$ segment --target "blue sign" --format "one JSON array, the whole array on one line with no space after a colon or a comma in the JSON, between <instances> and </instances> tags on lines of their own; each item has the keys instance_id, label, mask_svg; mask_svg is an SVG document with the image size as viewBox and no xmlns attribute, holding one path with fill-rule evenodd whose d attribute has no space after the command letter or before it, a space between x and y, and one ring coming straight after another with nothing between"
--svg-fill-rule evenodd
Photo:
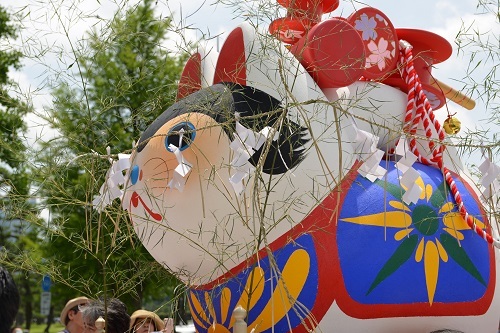
<instances>
[{"instance_id":1,"label":"blue sign","mask_svg":"<svg viewBox=\"0 0 500 333\"><path fill-rule=\"evenodd\" d=\"M51 281L50 276L46 275L45 275L42 280L42 291L46 292L50 291L51 283Z\"/></svg>"}]
</instances>

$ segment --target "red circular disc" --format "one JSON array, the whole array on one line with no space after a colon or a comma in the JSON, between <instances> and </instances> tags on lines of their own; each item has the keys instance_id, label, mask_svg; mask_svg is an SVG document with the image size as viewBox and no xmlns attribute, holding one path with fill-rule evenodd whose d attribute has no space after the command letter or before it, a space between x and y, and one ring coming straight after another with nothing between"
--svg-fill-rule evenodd
<instances>
[{"instance_id":1,"label":"red circular disc","mask_svg":"<svg viewBox=\"0 0 500 333\"><path fill-rule=\"evenodd\" d=\"M414 57L420 54L424 54L426 58L430 58L433 64L441 63L450 57L453 51L450 43L444 38L436 34L429 31L417 29L407 29L400 28L396 29L398 39L407 41L413 46L412 52Z\"/></svg>"},{"instance_id":2,"label":"red circular disc","mask_svg":"<svg viewBox=\"0 0 500 333\"><path fill-rule=\"evenodd\" d=\"M365 50L360 36L357 32L347 21L341 19L333 18L315 25L308 33L307 37L300 40L290 49L292 53L298 57L321 88L326 88L341 87L349 85L358 80L363 73L365 60Z\"/></svg>"},{"instance_id":3,"label":"red circular disc","mask_svg":"<svg viewBox=\"0 0 500 333\"><path fill-rule=\"evenodd\" d=\"M413 64L422 84L429 84L431 79L432 65L443 62L451 56L452 52L452 46L446 39L434 33L428 31L416 29L400 29L396 29L399 40L403 40L407 42L412 46ZM407 93L407 88L399 73L395 73L382 81L385 82L383 83L400 88Z\"/></svg>"},{"instance_id":4,"label":"red circular disc","mask_svg":"<svg viewBox=\"0 0 500 333\"><path fill-rule=\"evenodd\" d=\"M306 29L310 24L308 21L287 17L274 20L269 26L269 32L273 35L278 39L285 43L289 44L293 44L301 38L305 36Z\"/></svg>"},{"instance_id":5,"label":"red circular disc","mask_svg":"<svg viewBox=\"0 0 500 333\"><path fill-rule=\"evenodd\" d=\"M399 44L398 37L396 30L391 22L384 13L377 9L370 7L365 7L355 12L349 16L347 20L356 30L360 35L365 48L366 61L363 76L369 79L380 79L396 68L399 55Z\"/></svg>"}]
</instances>

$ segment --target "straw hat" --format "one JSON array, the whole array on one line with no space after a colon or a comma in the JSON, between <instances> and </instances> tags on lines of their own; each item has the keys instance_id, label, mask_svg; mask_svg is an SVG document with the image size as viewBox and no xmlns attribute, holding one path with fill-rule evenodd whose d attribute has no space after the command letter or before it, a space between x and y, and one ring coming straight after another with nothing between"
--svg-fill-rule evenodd
<instances>
[{"instance_id":1,"label":"straw hat","mask_svg":"<svg viewBox=\"0 0 500 333\"><path fill-rule=\"evenodd\" d=\"M156 313L145 310L137 310L131 315L130 324L130 329L132 329L138 319L144 319L148 318L152 319L155 325L155 330L160 331L164 329L164 323Z\"/></svg>"},{"instance_id":2,"label":"straw hat","mask_svg":"<svg viewBox=\"0 0 500 333\"><path fill-rule=\"evenodd\" d=\"M79 297L69 300L66 304L62 311L60 316L60 320L61 324L65 325L65 320L70 309L74 307L79 305L88 304L90 300L86 297L82 296L83 297Z\"/></svg>"}]
</instances>

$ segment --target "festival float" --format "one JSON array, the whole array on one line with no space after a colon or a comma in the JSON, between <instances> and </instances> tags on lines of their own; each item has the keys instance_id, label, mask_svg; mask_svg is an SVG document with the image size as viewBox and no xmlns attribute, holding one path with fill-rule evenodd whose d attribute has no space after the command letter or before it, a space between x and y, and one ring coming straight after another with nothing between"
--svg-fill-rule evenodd
<instances>
[{"instance_id":1,"label":"festival float","mask_svg":"<svg viewBox=\"0 0 500 333\"><path fill-rule=\"evenodd\" d=\"M259 31L248 22L237 26L228 35L219 52L199 50L188 59L178 86L178 101L158 117L141 136L130 155L121 154L113 164L94 204L100 209L119 197L139 238L152 256L186 284L190 309L197 332L234 332L233 310L239 305L247 311L247 332L429 332L443 328L469 332L496 332L500 314L499 296L496 290L499 242L496 221L486 214L481 199L489 186L479 190L469 178L458 153L447 136L459 130L459 121L451 115L442 125L433 114L451 100L470 110L475 102L433 77L431 68L452 56L452 45L439 35L424 30L394 27L389 18L377 8L361 7L347 17L322 18L339 7L339 0L277 0L288 14L271 22L267 31ZM483 172L497 168L494 164L484 164Z\"/></svg>"}]
</instances>

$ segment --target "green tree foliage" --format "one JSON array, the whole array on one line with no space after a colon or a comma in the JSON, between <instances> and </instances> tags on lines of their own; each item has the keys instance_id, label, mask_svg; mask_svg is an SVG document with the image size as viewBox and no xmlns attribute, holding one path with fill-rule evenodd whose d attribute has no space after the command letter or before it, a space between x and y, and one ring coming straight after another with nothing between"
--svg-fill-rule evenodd
<instances>
[{"instance_id":1,"label":"green tree foliage","mask_svg":"<svg viewBox=\"0 0 500 333\"><path fill-rule=\"evenodd\" d=\"M23 136L26 129L26 125L23 118L30 112L28 105L12 92L15 85L9 77L9 71L13 69L19 69L22 53L13 47L11 43L17 36L18 28L11 20L11 14L4 8L0 6L0 260L2 264L6 263L13 274L21 294L21 307L19 312L22 319L26 319L28 329L33 315L33 309L36 296L32 291L32 286L35 276L32 270L26 268L23 273L17 272L18 267L18 259L28 254L32 258L40 258L37 242L38 236L36 224L32 225L27 221L39 221L38 214L28 197L30 184L27 168L27 148Z\"/></svg>"},{"instance_id":2,"label":"green tree foliage","mask_svg":"<svg viewBox=\"0 0 500 333\"><path fill-rule=\"evenodd\" d=\"M52 216L48 231L49 240L45 245L48 271L58 283L54 286L53 297L60 302L79 294L95 297L105 293L120 298L128 304L130 310L141 307L143 301L151 301L165 298L175 283L173 278L146 252L133 232L129 220L117 206L99 214L90 204L104 179L105 174L110 165L108 160L99 158L95 153L105 154L108 145L113 153L129 150L142 131L166 108L174 102L177 83L185 58L170 54L162 45L166 42L170 19L160 19L155 15L154 1L146 0L123 13L117 12L105 29L91 31L81 51L74 50L75 58L69 69L76 69L79 85L59 79L53 91L53 106L49 111L48 120L60 134L57 138L42 144L39 162L41 166L38 176L40 192L45 197Z\"/></svg>"},{"instance_id":3,"label":"green tree foliage","mask_svg":"<svg viewBox=\"0 0 500 333\"><path fill-rule=\"evenodd\" d=\"M9 42L16 37L17 29L11 22L9 14L4 8L0 6L0 195L10 193L26 194L28 187L24 171L25 153L26 148L22 140L21 135L26 128L23 118L28 112L27 106L20 99L11 96L10 90L12 83L8 76L9 70L13 68L18 69L20 65L21 52L12 48Z\"/></svg>"}]
</instances>

